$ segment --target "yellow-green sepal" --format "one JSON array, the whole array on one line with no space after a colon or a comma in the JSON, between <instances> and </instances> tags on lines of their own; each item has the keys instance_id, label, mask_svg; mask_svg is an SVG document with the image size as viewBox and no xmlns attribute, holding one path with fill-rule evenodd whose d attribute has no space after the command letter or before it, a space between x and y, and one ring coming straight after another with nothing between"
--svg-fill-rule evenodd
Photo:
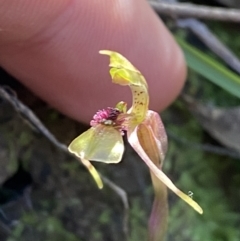
<instances>
[{"instance_id":1,"label":"yellow-green sepal","mask_svg":"<svg viewBox=\"0 0 240 241\"><path fill-rule=\"evenodd\" d=\"M71 142L68 148L70 152L83 159L102 162L107 163L117 163L121 161L124 150L124 146L122 136L120 132L111 126L107 126L100 124L98 126L92 127Z\"/></svg>"}]
</instances>

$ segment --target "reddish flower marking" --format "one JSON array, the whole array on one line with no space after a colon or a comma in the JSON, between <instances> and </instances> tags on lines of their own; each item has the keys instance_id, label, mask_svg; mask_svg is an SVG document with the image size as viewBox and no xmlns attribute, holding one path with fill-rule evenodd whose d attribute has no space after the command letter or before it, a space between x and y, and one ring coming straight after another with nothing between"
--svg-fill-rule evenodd
<instances>
[{"instance_id":1,"label":"reddish flower marking","mask_svg":"<svg viewBox=\"0 0 240 241\"><path fill-rule=\"evenodd\" d=\"M123 113L117 108L108 107L108 108L97 111L90 123L91 126L94 127L99 124L107 125L108 126L112 126L120 131L121 134L124 135L124 131L126 131L126 125L124 125L126 119Z\"/></svg>"}]
</instances>

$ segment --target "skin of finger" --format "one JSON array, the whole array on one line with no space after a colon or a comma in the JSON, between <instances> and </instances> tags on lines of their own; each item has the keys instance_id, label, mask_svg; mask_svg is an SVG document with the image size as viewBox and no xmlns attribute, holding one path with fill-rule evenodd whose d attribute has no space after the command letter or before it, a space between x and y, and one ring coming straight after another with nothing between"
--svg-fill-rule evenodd
<instances>
[{"instance_id":1,"label":"skin of finger","mask_svg":"<svg viewBox=\"0 0 240 241\"><path fill-rule=\"evenodd\" d=\"M145 0L120 0L103 2L95 0L91 1L65 0L57 1L51 0L53 4L49 4L48 9L41 3L35 11L33 16L34 28L27 26L26 21L18 24L21 34L20 38L10 23L5 25L4 32L10 32L8 37L11 41L0 44L0 65L38 95L54 107L73 118L83 122L89 122L93 114L99 109L114 105L121 100L131 103L130 91L125 88L112 84L108 70L109 58L98 54L99 50L106 49L117 51L127 58L142 72L149 84L150 100L150 107L154 110L162 110L172 102L182 88L186 74L184 59L181 51L166 28L152 10ZM23 6L19 11L27 12L34 3L26 0L26 10ZM27 18L31 23L31 17ZM14 22L14 15L11 21Z\"/></svg>"}]
</instances>

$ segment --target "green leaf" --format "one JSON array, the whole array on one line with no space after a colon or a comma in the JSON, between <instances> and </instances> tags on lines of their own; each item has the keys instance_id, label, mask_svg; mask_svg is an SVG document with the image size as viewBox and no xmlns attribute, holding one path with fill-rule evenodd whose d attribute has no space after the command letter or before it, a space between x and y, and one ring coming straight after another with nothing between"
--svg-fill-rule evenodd
<instances>
[{"instance_id":1,"label":"green leaf","mask_svg":"<svg viewBox=\"0 0 240 241\"><path fill-rule=\"evenodd\" d=\"M183 50L188 67L189 67L215 84L219 86L233 95L238 97L239 99L240 97L240 76L236 74L217 61L201 51L186 42L182 39L176 37L177 42L179 43Z\"/></svg>"}]
</instances>

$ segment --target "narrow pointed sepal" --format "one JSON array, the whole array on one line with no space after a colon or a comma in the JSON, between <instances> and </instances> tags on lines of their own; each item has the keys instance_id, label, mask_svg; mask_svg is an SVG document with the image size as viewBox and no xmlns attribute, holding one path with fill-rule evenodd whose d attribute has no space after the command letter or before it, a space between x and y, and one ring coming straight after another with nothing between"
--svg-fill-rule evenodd
<instances>
[{"instance_id":1,"label":"narrow pointed sepal","mask_svg":"<svg viewBox=\"0 0 240 241\"><path fill-rule=\"evenodd\" d=\"M142 136L138 134L142 131L138 128L141 128L145 124L141 124L136 127L129 129L128 134L128 140L131 145L133 148L147 165L152 173L161 181L171 190L188 204L199 213L202 214L203 212L202 208L190 197L178 189L167 176L163 173L161 169L159 169L156 165L149 157L142 147L141 145L141 141L139 141L139 136ZM148 137L145 136L144 138L147 140Z\"/></svg>"},{"instance_id":2,"label":"narrow pointed sepal","mask_svg":"<svg viewBox=\"0 0 240 241\"><path fill-rule=\"evenodd\" d=\"M101 178L99 174L95 168L90 162L90 161L83 159L81 159L81 161L86 168L87 168L89 172L92 176L96 183L99 189L102 189L103 187L103 183Z\"/></svg>"}]
</instances>

